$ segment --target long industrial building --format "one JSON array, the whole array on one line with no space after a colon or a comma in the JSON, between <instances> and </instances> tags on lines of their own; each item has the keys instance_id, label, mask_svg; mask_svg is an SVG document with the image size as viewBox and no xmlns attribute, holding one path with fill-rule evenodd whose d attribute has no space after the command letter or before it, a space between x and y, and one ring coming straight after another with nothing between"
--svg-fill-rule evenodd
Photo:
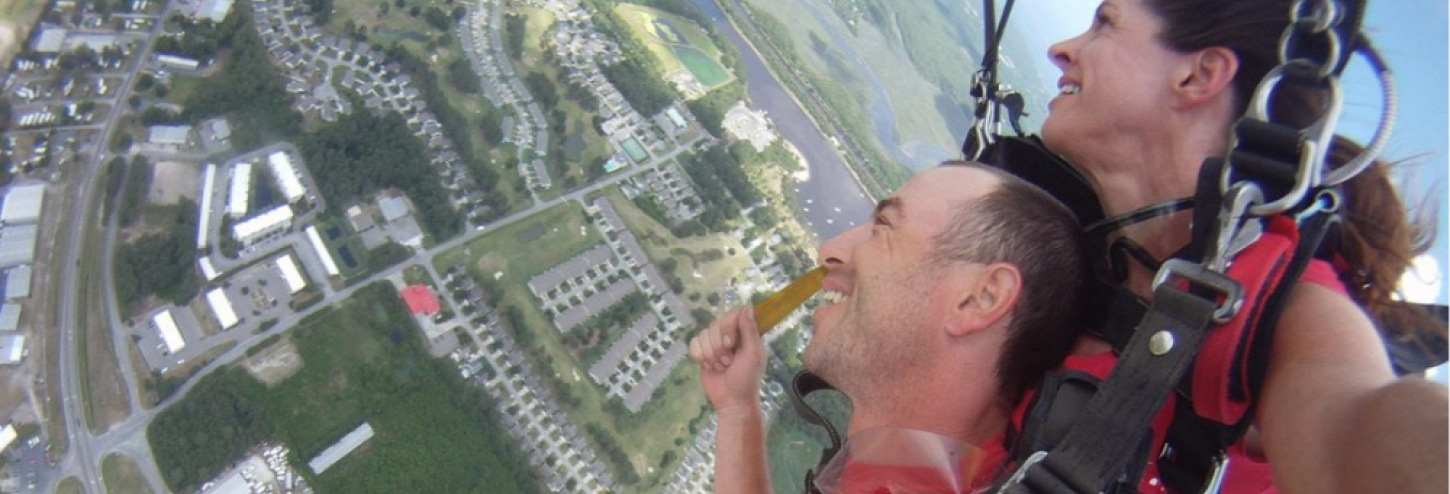
<instances>
[{"instance_id":1,"label":"long industrial building","mask_svg":"<svg viewBox=\"0 0 1450 494\"><path fill-rule=\"evenodd\" d=\"M36 248L38 229L36 223L12 225L0 229L0 268L15 266L22 264L29 264L33 262Z\"/></svg>"},{"instance_id":2,"label":"long industrial building","mask_svg":"<svg viewBox=\"0 0 1450 494\"><path fill-rule=\"evenodd\" d=\"M7 225L22 223L34 223L38 221L42 212L45 187L43 183L13 186L9 193L5 195L3 207L0 207L0 223Z\"/></svg>"},{"instance_id":3,"label":"long industrial building","mask_svg":"<svg viewBox=\"0 0 1450 494\"><path fill-rule=\"evenodd\" d=\"M252 167L250 163L243 162L235 165L232 170L228 200L227 215L234 218L238 218L247 215L252 175Z\"/></svg>"},{"instance_id":4,"label":"long industrial building","mask_svg":"<svg viewBox=\"0 0 1450 494\"><path fill-rule=\"evenodd\" d=\"M341 459L373 437L374 432L369 423L364 423L327 448L316 457L309 461L309 467L317 474L321 474Z\"/></svg>"},{"instance_id":5,"label":"long industrial building","mask_svg":"<svg viewBox=\"0 0 1450 494\"><path fill-rule=\"evenodd\" d=\"M233 308L232 304L221 288L215 288L210 290L206 294L206 300L224 331L234 326L240 321Z\"/></svg>"},{"instance_id":6,"label":"long industrial building","mask_svg":"<svg viewBox=\"0 0 1450 494\"><path fill-rule=\"evenodd\" d=\"M305 196L306 190L300 180L298 172L294 166L289 155L280 150L269 155L268 161L274 180L288 203L293 203Z\"/></svg>"},{"instance_id":7,"label":"long industrial building","mask_svg":"<svg viewBox=\"0 0 1450 494\"><path fill-rule=\"evenodd\" d=\"M197 244L197 249L204 249L209 243L212 201L217 169L216 164L206 164L204 169L203 182L200 204L200 213L198 217Z\"/></svg>"},{"instance_id":8,"label":"long industrial building","mask_svg":"<svg viewBox=\"0 0 1450 494\"><path fill-rule=\"evenodd\" d=\"M153 323L159 334L167 350L168 354L174 355L185 347L186 344L181 334L173 316L169 310L163 310L155 315L152 319Z\"/></svg>"},{"instance_id":9,"label":"long industrial building","mask_svg":"<svg viewBox=\"0 0 1450 494\"><path fill-rule=\"evenodd\" d=\"M250 246L269 235L285 230L291 226L294 218L294 214L290 205L283 204L256 216L237 223L233 225L234 237L245 246Z\"/></svg>"},{"instance_id":10,"label":"long industrial building","mask_svg":"<svg viewBox=\"0 0 1450 494\"><path fill-rule=\"evenodd\" d=\"M327 247L323 241L315 226L308 226L305 230L307 236L311 244L316 251L324 266L325 270L329 276L336 276L340 275L340 271Z\"/></svg>"}]
</instances>

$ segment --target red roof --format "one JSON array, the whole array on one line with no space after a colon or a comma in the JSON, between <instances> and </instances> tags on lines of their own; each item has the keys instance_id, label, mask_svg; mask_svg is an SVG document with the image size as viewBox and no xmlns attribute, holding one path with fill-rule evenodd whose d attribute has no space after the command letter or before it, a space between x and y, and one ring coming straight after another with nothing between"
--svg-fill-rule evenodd
<instances>
[{"instance_id":1,"label":"red roof","mask_svg":"<svg viewBox=\"0 0 1450 494\"><path fill-rule=\"evenodd\" d=\"M430 289L425 285L420 284L407 287L400 292L411 313L415 315L423 314L434 315L440 312L440 305L438 299Z\"/></svg>"}]
</instances>

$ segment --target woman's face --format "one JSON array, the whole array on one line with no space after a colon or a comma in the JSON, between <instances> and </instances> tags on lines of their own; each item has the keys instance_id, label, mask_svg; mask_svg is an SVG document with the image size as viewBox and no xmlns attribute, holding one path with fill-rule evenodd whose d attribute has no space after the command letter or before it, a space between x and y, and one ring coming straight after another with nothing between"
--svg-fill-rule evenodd
<instances>
[{"instance_id":1,"label":"woman's face","mask_svg":"<svg viewBox=\"0 0 1450 494\"><path fill-rule=\"evenodd\" d=\"M1094 162L1094 149L1120 142L1132 142L1121 138L1126 133L1149 131L1161 126L1171 114L1173 92L1185 55L1172 50L1159 39L1163 22L1143 4L1147 0L1108 0L1100 5L1090 28L1079 36L1056 43L1049 50L1050 59L1063 71L1058 84L1060 93L1049 103L1050 114L1043 126L1043 138L1051 149L1080 164Z\"/></svg>"}]
</instances>

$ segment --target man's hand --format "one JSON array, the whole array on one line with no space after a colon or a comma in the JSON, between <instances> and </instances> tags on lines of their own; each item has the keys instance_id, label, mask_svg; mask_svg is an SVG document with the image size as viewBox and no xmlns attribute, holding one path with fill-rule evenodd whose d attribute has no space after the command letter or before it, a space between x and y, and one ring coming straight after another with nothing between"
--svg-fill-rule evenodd
<instances>
[{"instance_id":1,"label":"man's hand","mask_svg":"<svg viewBox=\"0 0 1450 494\"><path fill-rule=\"evenodd\" d=\"M742 411L758 414L760 410L759 389L763 377L765 362L765 349L755 321L753 308L749 307L730 312L715 321L690 342L690 357L700 365L702 386L717 412Z\"/></svg>"}]
</instances>

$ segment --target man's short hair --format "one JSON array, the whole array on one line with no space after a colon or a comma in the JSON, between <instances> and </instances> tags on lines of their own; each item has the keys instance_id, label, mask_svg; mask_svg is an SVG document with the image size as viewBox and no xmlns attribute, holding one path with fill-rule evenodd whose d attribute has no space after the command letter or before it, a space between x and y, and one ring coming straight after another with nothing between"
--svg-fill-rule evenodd
<instances>
[{"instance_id":1,"label":"man's short hair","mask_svg":"<svg viewBox=\"0 0 1450 494\"><path fill-rule=\"evenodd\" d=\"M982 263L1005 262L1016 266L1022 276L1022 294L1012 311L1007 337L997 368L1001 399L1014 404L1049 371L1060 364L1074 345L1080 328L1081 293L1086 273L1085 256L1079 226L1073 214L1061 203L1039 188L1000 170L976 163L953 161L942 166L968 166L989 171L1001 179L995 190L958 206L949 225L936 236L935 256L940 260Z\"/></svg>"}]
</instances>

